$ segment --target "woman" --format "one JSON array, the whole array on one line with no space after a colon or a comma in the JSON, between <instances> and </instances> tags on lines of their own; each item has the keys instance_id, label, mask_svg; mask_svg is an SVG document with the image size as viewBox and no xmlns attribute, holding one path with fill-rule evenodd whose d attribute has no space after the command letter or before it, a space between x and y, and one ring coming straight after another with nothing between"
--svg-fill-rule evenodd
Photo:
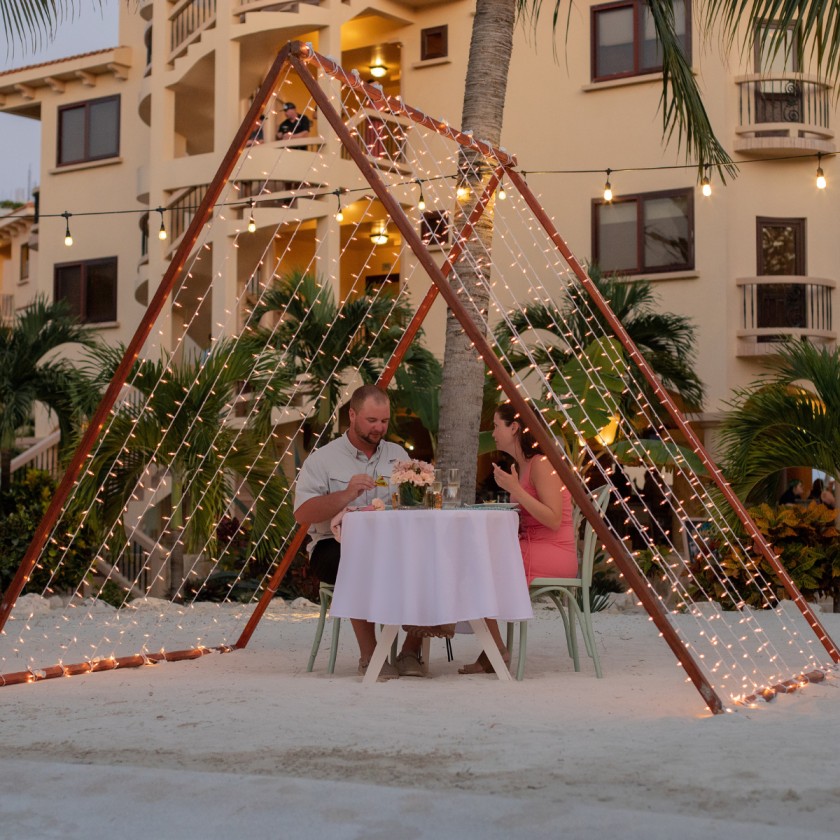
<instances>
[{"instance_id":1,"label":"woman","mask_svg":"<svg viewBox=\"0 0 840 840\"><path fill-rule=\"evenodd\" d=\"M509 473L494 463L494 477L498 486L509 494L511 501L520 504L519 540L528 583L538 577L577 577L578 562L574 535L571 496L547 458L541 453L535 440L522 423L512 405L507 403L498 407L494 416L493 437L498 450L512 456L514 462ZM463 674L492 672L492 666L483 652L476 661L458 670ZM506 662L509 662L509 654L505 649L495 620L488 620L487 624Z\"/></svg>"}]
</instances>

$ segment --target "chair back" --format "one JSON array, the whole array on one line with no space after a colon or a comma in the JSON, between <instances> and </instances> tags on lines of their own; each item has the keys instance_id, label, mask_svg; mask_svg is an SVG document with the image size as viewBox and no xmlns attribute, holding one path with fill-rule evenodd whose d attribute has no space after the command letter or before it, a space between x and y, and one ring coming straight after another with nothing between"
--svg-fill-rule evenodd
<instances>
[{"instance_id":1,"label":"chair back","mask_svg":"<svg viewBox=\"0 0 840 840\"><path fill-rule=\"evenodd\" d=\"M584 531L584 536L581 554L580 571L581 580L587 587L591 584L597 541L597 536L591 524L587 521ZM610 485L605 485L597 489L593 499L593 503L599 514L604 515L609 499Z\"/></svg>"}]
</instances>

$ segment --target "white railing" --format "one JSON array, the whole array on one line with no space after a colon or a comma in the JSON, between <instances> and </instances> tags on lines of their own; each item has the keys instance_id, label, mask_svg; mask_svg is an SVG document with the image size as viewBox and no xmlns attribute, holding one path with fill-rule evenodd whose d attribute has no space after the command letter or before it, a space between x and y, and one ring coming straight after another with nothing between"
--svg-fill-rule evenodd
<instances>
[{"instance_id":1,"label":"white railing","mask_svg":"<svg viewBox=\"0 0 840 840\"><path fill-rule=\"evenodd\" d=\"M17 472L24 473L26 469L37 469L42 470L57 478L59 469L58 462L58 447L61 437L58 430L40 440L12 459L10 468L12 476Z\"/></svg>"}]
</instances>

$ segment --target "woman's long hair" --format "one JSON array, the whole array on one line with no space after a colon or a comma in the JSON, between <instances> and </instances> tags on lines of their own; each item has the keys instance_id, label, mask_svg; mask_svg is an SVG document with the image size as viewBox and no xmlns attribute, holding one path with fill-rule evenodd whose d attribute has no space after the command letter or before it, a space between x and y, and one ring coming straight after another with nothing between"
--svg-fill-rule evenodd
<instances>
[{"instance_id":1,"label":"woman's long hair","mask_svg":"<svg viewBox=\"0 0 840 840\"><path fill-rule=\"evenodd\" d=\"M539 445L531 433L525 426L518 412L512 404L508 402L500 405L496 408L495 412L506 425L510 426L513 421L519 423L519 429L516 434L526 460L529 460L536 455L543 454Z\"/></svg>"}]
</instances>

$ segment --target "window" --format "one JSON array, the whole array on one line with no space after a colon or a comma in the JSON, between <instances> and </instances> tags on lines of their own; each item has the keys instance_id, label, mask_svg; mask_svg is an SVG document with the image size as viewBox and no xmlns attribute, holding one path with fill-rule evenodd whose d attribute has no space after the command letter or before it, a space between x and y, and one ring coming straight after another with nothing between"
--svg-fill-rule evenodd
<instances>
[{"instance_id":1,"label":"window","mask_svg":"<svg viewBox=\"0 0 840 840\"><path fill-rule=\"evenodd\" d=\"M644 0L625 0L618 2L593 7L591 11L592 65L592 80L603 80L656 72L662 69L661 51L650 10ZM683 0L673 0L675 29L682 42L683 51L689 60L691 56L690 5Z\"/></svg>"},{"instance_id":2,"label":"window","mask_svg":"<svg viewBox=\"0 0 840 840\"><path fill-rule=\"evenodd\" d=\"M29 279L30 271L30 246L25 243L21 245L20 252L20 270L19 281L24 282Z\"/></svg>"},{"instance_id":3,"label":"window","mask_svg":"<svg viewBox=\"0 0 840 840\"><path fill-rule=\"evenodd\" d=\"M688 189L624 196L609 203L602 200L593 201L593 259L603 271L635 274L694 269L694 253L693 191Z\"/></svg>"},{"instance_id":4,"label":"window","mask_svg":"<svg viewBox=\"0 0 840 840\"><path fill-rule=\"evenodd\" d=\"M802 83L795 76L801 71L798 42L793 27L782 27L777 24L759 24L756 29L755 42L755 57L756 73L773 76L774 78L755 82L755 122L762 123L800 122L804 120ZM788 130L759 131L755 136L788 136ZM778 50L774 49L774 41L781 38Z\"/></svg>"},{"instance_id":5,"label":"window","mask_svg":"<svg viewBox=\"0 0 840 840\"><path fill-rule=\"evenodd\" d=\"M114 96L61 107L58 113L58 166L110 158L119 154L120 96Z\"/></svg>"},{"instance_id":6,"label":"window","mask_svg":"<svg viewBox=\"0 0 840 840\"><path fill-rule=\"evenodd\" d=\"M421 61L448 57L448 25L442 25L436 27L426 28L421 30Z\"/></svg>"},{"instance_id":7,"label":"window","mask_svg":"<svg viewBox=\"0 0 840 840\"><path fill-rule=\"evenodd\" d=\"M117 285L117 257L57 265L55 269L54 296L55 300L66 300L71 310L83 323L102 323L116 321Z\"/></svg>"},{"instance_id":8,"label":"window","mask_svg":"<svg viewBox=\"0 0 840 840\"><path fill-rule=\"evenodd\" d=\"M442 246L448 244L449 238L449 226L448 213L436 211L428 211L423 213L421 221L420 232L422 241L427 245L438 246Z\"/></svg>"},{"instance_id":9,"label":"window","mask_svg":"<svg viewBox=\"0 0 840 840\"><path fill-rule=\"evenodd\" d=\"M758 217L757 222L757 272L759 276L778 276L782 279L793 276L804 276L806 272L805 237L805 219L799 218L786 219ZM756 326L761 327L807 328L807 286L801 283L781 282L777 283L762 283L756 286ZM766 335L757 337L759 342L779 340L781 336Z\"/></svg>"}]
</instances>

